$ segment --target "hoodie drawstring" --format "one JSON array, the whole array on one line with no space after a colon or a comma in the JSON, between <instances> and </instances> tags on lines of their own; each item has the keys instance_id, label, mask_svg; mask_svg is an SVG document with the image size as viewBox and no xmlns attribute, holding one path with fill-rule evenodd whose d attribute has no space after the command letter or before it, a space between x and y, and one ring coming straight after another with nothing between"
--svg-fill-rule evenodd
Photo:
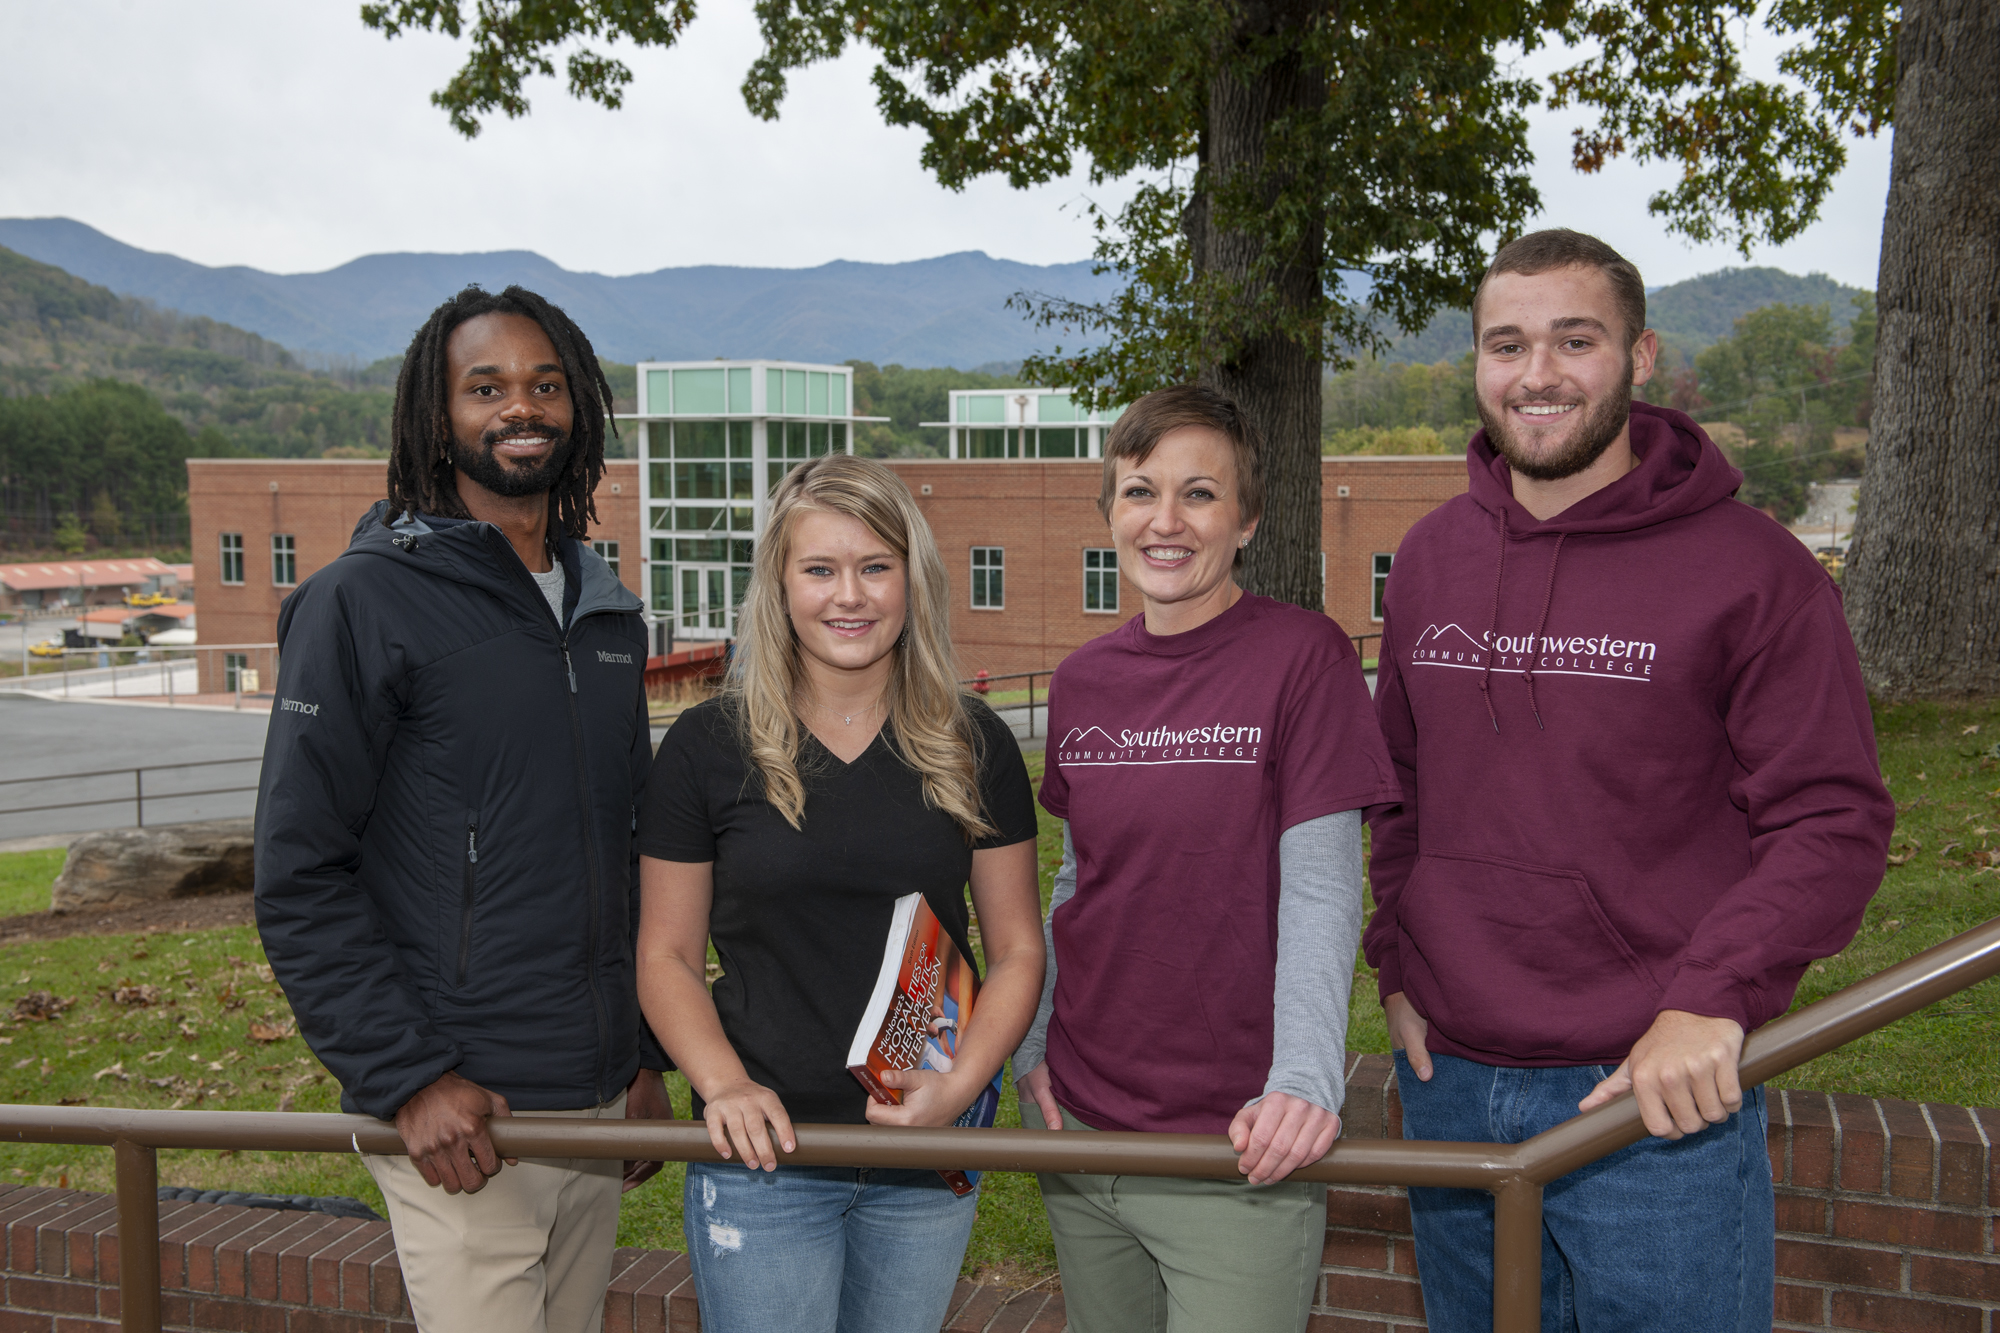
<instances>
[{"instance_id":1,"label":"hoodie drawstring","mask_svg":"<svg viewBox=\"0 0 2000 1333\"><path fill-rule=\"evenodd\" d=\"M1507 542L1507 514L1502 510L1499 515L1500 523L1500 544L1492 606L1489 618L1489 625L1482 662L1482 672L1479 684L1494 730L1498 734L1500 729L1490 693L1490 675L1493 647L1498 631L1498 618Z\"/></svg>"},{"instance_id":2,"label":"hoodie drawstring","mask_svg":"<svg viewBox=\"0 0 2000 1333\"><path fill-rule=\"evenodd\" d=\"M1528 660L1532 663L1546 626L1547 619L1551 605L1558 561L1567 533L1558 533L1552 554L1543 605L1534 635L1531 639ZM1529 701L1539 729L1545 730L1535 697L1533 671L1531 665L1521 672L1526 683Z\"/></svg>"}]
</instances>

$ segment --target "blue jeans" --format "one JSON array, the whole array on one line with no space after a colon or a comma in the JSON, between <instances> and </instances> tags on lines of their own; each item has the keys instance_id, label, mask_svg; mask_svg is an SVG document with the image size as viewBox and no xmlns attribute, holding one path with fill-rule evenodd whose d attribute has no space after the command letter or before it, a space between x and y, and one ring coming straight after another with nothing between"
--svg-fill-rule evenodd
<instances>
[{"instance_id":1,"label":"blue jeans","mask_svg":"<svg viewBox=\"0 0 2000 1333\"><path fill-rule=\"evenodd\" d=\"M1541 1326L1545 1333L1635 1333L1685 1329L1713 1333L1768 1333L1773 1320L1774 1210L1764 1090L1747 1089L1742 1111L1678 1142L1649 1137L1549 1184L1544 1195ZM1578 1102L1611 1071L1605 1067L1504 1068L1433 1054L1433 1079L1420 1082L1402 1050L1395 1053L1406 1140L1518 1143L1575 1116ZM1486 1191L1413 1186L1410 1191L1417 1261L1429 1327L1437 1333L1468 1333L1492 1329L1493 1199Z\"/></svg>"},{"instance_id":2,"label":"blue jeans","mask_svg":"<svg viewBox=\"0 0 2000 1333\"><path fill-rule=\"evenodd\" d=\"M690 1163L685 1179L684 1224L703 1333L936 1333L945 1319L976 1214L977 1193L956 1197L934 1170L780 1166L775 1172L751 1171L738 1164Z\"/></svg>"}]
</instances>

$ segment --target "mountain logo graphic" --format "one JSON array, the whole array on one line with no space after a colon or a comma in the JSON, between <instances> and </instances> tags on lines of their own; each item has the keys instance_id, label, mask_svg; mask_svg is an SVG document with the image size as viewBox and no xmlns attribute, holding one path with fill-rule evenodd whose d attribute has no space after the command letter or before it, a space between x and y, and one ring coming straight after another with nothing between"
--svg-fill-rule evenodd
<instances>
[{"instance_id":1,"label":"mountain logo graphic","mask_svg":"<svg viewBox=\"0 0 2000 1333\"><path fill-rule=\"evenodd\" d=\"M1574 675L1647 683L1651 680L1659 646L1652 641L1595 636L1472 634L1457 623L1431 624L1418 637L1406 658L1411 667L1441 667L1481 672Z\"/></svg>"},{"instance_id":2,"label":"mountain logo graphic","mask_svg":"<svg viewBox=\"0 0 2000 1333\"><path fill-rule=\"evenodd\" d=\"M1122 729L1115 734L1100 726L1071 727L1049 753L1054 762L1072 767L1144 767L1179 764L1233 764L1254 766L1261 761L1264 745L1264 727L1201 724L1184 727L1149 725L1140 730Z\"/></svg>"}]
</instances>

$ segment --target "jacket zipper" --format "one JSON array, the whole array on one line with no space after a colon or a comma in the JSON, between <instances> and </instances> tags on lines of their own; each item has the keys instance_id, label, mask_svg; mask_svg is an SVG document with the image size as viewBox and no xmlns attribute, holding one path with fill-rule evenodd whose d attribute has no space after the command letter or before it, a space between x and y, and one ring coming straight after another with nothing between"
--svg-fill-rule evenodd
<instances>
[{"instance_id":1,"label":"jacket zipper","mask_svg":"<svg viewBox=\"0 0 2000 1333\"><path fill-rule=\"evenodd\" d=\"M597 1061L594 1083L601 1094L605 1067L608 1021L599 984L597 958L601 932L602 888L598 847L592 817L587 767L584 762L584 735L577 703L577 687L569 652L568 635L577 618L573 616L571 627L564 628L561 647L569 686L567 699L577 791L584 797L583 823L590 882L590 896L587 917L588 935L586 957L587 982L593 1005L597 1036Z\"/></svg>"},{"instance_id":2,"label":"jacket zipper","mask_svg":"<svg viewBox=\"0 0 2000 1333\"><path fill-rule=\"evenodd\" d=\"M587 919L586 975L596 1024L597 1060L593 1078L594 1087L601 1093L607 1058L608 1019L598 981L597 954L599 944L602 888L598 847L592 820L587 767L584 762L583 730L576 700L577 684L569 650L569 635L582 617L572 613L567 626L559 615L550 615L556 629L569 691L567 698L577 790L583 799L583 821L590 885ZM529 592L546 608L546 602L530 577Z\"/></svg>"},{"instance_id":3,"label":"jacket zipper","mask_svg":"<svg viewBox=\"0 0 2000 1333\"><path fill-rule=\"evenodd\" d=\"M460 939L457 963L457 984L462 986L467 979L472 938L476 882L478 819L476 812L468 812L466 830L466 850L463 868Z\"/></svg>"}]
</instances>

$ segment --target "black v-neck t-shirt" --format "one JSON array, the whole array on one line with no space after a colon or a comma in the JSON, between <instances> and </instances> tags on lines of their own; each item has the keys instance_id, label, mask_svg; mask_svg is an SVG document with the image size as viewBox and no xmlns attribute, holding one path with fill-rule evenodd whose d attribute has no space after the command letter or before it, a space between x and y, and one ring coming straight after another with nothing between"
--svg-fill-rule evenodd
<instances>
[{"instance_id":1,"label":"black v-neck t-shirt","mask_svg":"<svg viewBox=\"0 0 2000 1333\"><path fill-rule=\"evenodd\" d=\"M799 762L806 793L802 829L795 829L764 799L760 780L719 701L709 701L683 712L661 744L645 790L637 834L640 854L671 862L714 862L710 933L724 972L712 989L722 1027L752 1080L777 1092L794 1123L866 1123L867 1095L845 1066L845 1058L880 968L895 899L918 890L969 959L966 891L973 851L1031 840L1037 832L1033 795L1017 740L986 705L967 704L981 736L980 791L996 835L973 845L943 811L925 807L920 776L896 754L888 725L854 763L844 764L807 731Z\"/></svg>"}]
</instances>

